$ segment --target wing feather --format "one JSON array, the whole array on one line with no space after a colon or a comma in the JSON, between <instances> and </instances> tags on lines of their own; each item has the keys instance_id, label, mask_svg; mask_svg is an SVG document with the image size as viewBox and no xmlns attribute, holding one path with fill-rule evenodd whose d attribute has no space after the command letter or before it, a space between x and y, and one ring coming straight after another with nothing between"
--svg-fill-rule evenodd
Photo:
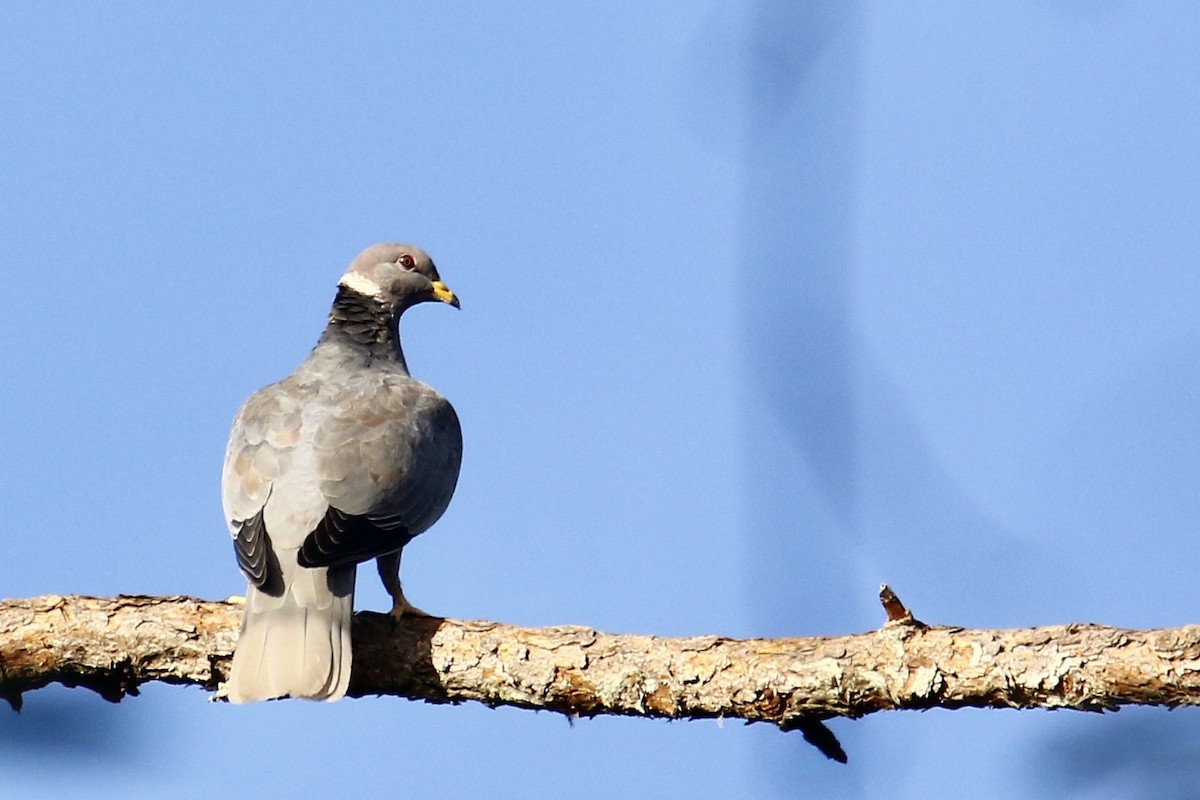
<instances>
[{"instance_id":1,"label":"wing feather","mask_svg":"<svg viewBox=\"0 0 1200 800\"><path fill-rule=\"evenodd\" d=\"M328 411L313 436L317 483L330 508L316 528L305 539L299 555L301 565L314 566L356 563L396 551L435 522L446 509L455 488L461 461L461 429L453 407L432 389L406 376L391 376L375 385L375 391L361 391L345 397Z\"/></svg>"}]
</instances>

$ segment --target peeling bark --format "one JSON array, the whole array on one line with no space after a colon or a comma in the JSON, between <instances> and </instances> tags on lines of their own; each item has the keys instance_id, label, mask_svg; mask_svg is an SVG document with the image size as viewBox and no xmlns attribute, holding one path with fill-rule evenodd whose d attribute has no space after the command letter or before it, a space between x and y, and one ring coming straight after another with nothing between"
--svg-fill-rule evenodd
<instances>
[{"instance_id":1,"label":"peeling bark","mask_svg":"<svg viewBox=\"0 0 1200 800\"><path fill-rule=\"evenodd\" d=\"M666 718L730 718L772 723L787 731L830 716L858 717L882 710L973 707L1058 708L1099 711L1130 704L1175 706L1200 704L1200 626L1152 630L1128 630L1085 624L1006 630L975 630L925 625L913 619L892 594L884 603L893 619L876 631L851 636L748 640L708 636L681 638L605 634L586 627L521 628L494 622L412 618L395 624L389 616L365 612L355 615L352 696L393 695L438 703L476 702L556 711L575 716L610 714ZM121 596L114 598L48 596L0 602L0 694L19 709L21 694L53 682L86 687L115 702L149 681L197 685L216 691L228 668L241 614L240 605L182 597Z\"/></svg>"}]
</instances>

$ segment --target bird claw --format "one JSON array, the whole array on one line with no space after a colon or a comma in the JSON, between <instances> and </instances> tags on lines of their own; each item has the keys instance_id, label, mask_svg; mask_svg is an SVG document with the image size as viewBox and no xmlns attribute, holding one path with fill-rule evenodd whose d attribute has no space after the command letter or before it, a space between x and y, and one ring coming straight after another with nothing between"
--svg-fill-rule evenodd
<instances>
[{"instance_id":1,"label":"bird claw","mask_svg":"<svg viewBox=\"0 0 1200 800\"><path fill-rule=\"evenodd\" d=\"M398 621L406 616L423 617L430 617L434 616L412 605L402 597L394 601L390 614L394 620Z\"/></svg>"}]
</instances>

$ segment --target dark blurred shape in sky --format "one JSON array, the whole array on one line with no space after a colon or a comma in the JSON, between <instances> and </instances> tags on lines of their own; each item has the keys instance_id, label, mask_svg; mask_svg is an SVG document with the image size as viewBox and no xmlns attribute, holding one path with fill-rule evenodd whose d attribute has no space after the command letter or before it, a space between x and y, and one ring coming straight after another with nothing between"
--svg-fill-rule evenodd
<instances>
[{"instance_id":1,"label":"dark blurred shape in sky","mask_svg":"<svg viewBox=\"0 0 1200 800\"><path fill-rule=\"evenodd\" d=\"M1049 796L1092 796L1154 798L1158 800L1183 800L1200 796L1200 746L1197 742L1194 714L1174 713L1142 708L1127 708L1118 713L1082 720L1068 732L1042 741L1038 752L1030 756L1030 768L1024 782L1031 792Z\"/></svg>"},{"instance_id":2,"label":"dark blurred shape in sky","mask_svg":"<svg viewBox=\"0 0 1200 800\"><path fill-rule=\"evenodd\" d=\"M1103 83L1109 43L1142 23L1111 3L1103 13L1043 13L1031 6L987 11L931 6L904 9L844 3L758 2L746 42L748 86L742 288L748 373L746 524L752 603L772 634L873 628L884 619L873 597L879 582L890 582L923 620L953 624L1014 627L1111 613L1117 623L1155 613L1164 625L1184 620L1128 594L1174 568L1161 564L1136 577L1127 568L1151 518L1154 546L1184 552L1196 526L1183 522L1197 505L1195 325L1186 325L1172 287L1181 267L1172 250L1196 251L1195 242L1157 240L1161 255L1128 248L1129 240L1167 221L1120 202L1122 191L1139 194L1156 183L1173 197L1182 189L1155 158L1143 175L1129 172L1128 161L1148 158L1140 138L1193 174L1198 158L1179 149L1197 124L1195 109L1177 116L1170 106L1195 96L1195 84L1179 83L1165 106L1145 101L1147 86L1167 97L1152 50L1124 45L1121 80ZM849 772L835 778L801 745L764 738L759 757L781 797L803 786L822 796L955 796L955 783L911 758L934 752L959 775L1020 774L1019 765L1087 721L1073 716L969 714L896 716L832 725L851 754ZM1117 748L1128 732L1094 727L1087 743ZM1153 336L1140 326L1138 308L1158 308ZM1194 300L1200 287L1194 272L1182 284ZM1061 785L1074 785L1080 774L1063 767ZM1168 33L1177 59L1185 37ZM1097 246L1108 237L1120 242L1106 253ZM1147 44L1164 33L1144 29ZM1195 187L1180 200L1194 207Z\"/></svg>"},{"instance_id":3,"label":"dark blurred shape in sky","mask_svg":"<svg viewBox=\"0 0 1200 800\"><path fill-rule=\"evenodd\" d=\"M857 350L852 340L850 309L858 77L859 7L856 2L766 3L757 8L748 55L750 114L747 139L747 187L744 221L743 304L755 384L819 484L822 499L841 529L840 536L853 536L858 473L855 380Z\"/></svg>"}]
</instances>

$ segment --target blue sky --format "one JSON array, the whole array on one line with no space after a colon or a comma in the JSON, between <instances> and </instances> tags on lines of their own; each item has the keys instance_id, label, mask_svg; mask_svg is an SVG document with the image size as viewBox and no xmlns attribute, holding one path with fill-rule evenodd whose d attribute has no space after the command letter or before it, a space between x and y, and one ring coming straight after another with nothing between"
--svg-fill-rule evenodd
<instances>
[{"instance_id":1,"label":"blue sky","mask_svg":"<svg viewBox=\"0 0 1200 800\"><path fill-rule=\"evenodd\" d=\"M7 7L0 28L0 293L5 297L0 477L7 488L0 594L189 594L216 599L243 591L219 509L218 475L230 419L249 392L290 372L317 339L341 269L374 241L409 240L430 251L464 308L420 307L405 317L409 367L455 402L467 438L463 476L449 513L405 553L405 587L415 604L437 613L531 625L577 623L617 632L754 636L862 631L880 624L876 587L887 580L927 622L1011 627L1078 620L1156 627L1194 622L1190 554L1199 515L1200 263L1200 92L1195 53L1200 14L1191 4L1059 3L965 4L654 2L512 8L470 3L161 8L136 4ZM896 714L833 724L852 756L848 768L826 763L794 735L736 724L583 720L505 709L431 707L394 699L224 707L198 690L153 686L118 706L57 686L28 696L22 715L0 714L0 773L14 797L136 797L398 792L411 796L794 796L797 785L830 797L988 797L1184 795L1194 790L1196 715L1128 709L1116 716L999 712ZM386 596L364 572L359 607L384 609Z\"/></svg>"}]
</instances>

